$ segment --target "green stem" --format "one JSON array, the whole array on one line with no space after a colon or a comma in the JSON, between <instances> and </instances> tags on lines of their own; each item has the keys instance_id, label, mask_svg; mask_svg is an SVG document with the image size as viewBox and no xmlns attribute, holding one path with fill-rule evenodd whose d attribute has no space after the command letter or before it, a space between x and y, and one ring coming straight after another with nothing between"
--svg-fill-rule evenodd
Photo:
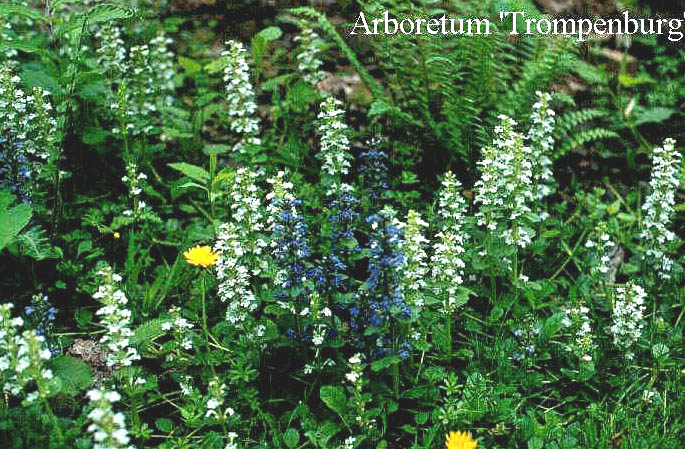
<instances>
[{"instance_id":1,"label":"green stem","mask_svg":"<svg viewBox=\"0 0 685 449\"><path fill-rule=\"evenodd\" d=\"M395 399L399 399L399 375L400 377L399 368L399 364L394 362L393 367L393 381L394 393ZM397 354L398 350L396 326L394 318L391 322L391 326L393 346L393 354Z\"/></svg>"},{"instance_id":2,"label":"green stem","mask_svg":"<svg viewBox=\"0 0 685 449\"><path fill-rule=\"evenodd\" d=\"M208 188L208 193L210 205L210 213L212 220L212 224L214 221L214 217L216 217L215 206L214 184L214 180L216 172L217 160L217 154L210 154L210 159L209 163L210 171L210 176Z\"/></svg>"},{"instance_id":3,"label":"green stem","mask_svg":"<svg viewBox=\"0 0 685 449\"><path fill-rule=\"evenodd\" d=\"M127 252L127 260L126 264L127 278L127 283L137 283L137 279L132 276L134 264L135 254L135 221L131 226L129 234L129 238ZM134 208L135 211L135 205Z\"/></svg>"},{"instance_id":4,"label":"green stem","mask_svg":"<svg viewBox=\"0 0 685 449\"><path fill-rule=\"evenodd\" d=\"M518 244L516 244L516 249L514 254L513 267L512 266L513 273L514 299L515 304L518 300L519 295L518 262Z\"/></svg>"},{"instance_id":5,"label":"green stem","mask_svg":"<svg viewBox=\"0 0 685 449\"><path fill-rule=\"evenodd\" d=\"M448 352L448 356L451 356L452 350L452 317L451 313L447 313L449 314L446 314L446 330L447 336Z\"/></svg>"},{"instance_id":6,"label":"green stem","mask_svg":"<svg viewBox=\"0 0 685 449\"><path fill-rule=\"evenodd\" d=\"M493 304L496 304L497 300L496 277L494 265L494 258L492 257L493 243L493 238L492 233L488 233L488 247L487 251L489 260L490 258L489 271L490 282L491 294L491 300Z\"/></svg>"},{"instance_id":7,"label":"green stem","mask_svg":"<svg viewBox=\"0 0 685 449\"><path fill-rule=\"evenodd\" d=\"M207 322L206 304L205 283L205 279L202 273L200 276L201 286L201 311L202 323L203 331L205 335L207 344L209 343L209 332Z\"/></svg>"}]
</instances>

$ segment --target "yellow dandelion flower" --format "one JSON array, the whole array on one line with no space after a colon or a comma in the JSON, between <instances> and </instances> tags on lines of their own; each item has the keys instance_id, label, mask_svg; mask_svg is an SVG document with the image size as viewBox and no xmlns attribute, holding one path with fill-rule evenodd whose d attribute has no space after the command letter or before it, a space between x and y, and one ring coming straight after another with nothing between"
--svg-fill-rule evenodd
<instances>
[{"instance_id":1,"label":"yellow dandelion flower","mask_svg":"<svg viewBox=\"0 0 685 449\"><path fill-rule=\"evenodd\" d=\"M453 431L449 432L446 438L446 449L475 449L478 443L472 437L470 433L459 431Z\"/></svg>"},{"instance_id":2,"label":"yellow dandelion flower","mask_svg":"<svg viewBox=\"0 0 685 449\"><path fill-rule=\"evenodd\" d=\"M184 252L183 255L185 259L190 265L202 267L203 268L211 266L215 264L219 256L217 253L213 252L209 246L196 246Z\"/></svg>"},{"instance_id":3,"label":"yellow dandelion flower","mask_svg":"<svg viewBox=\"0 0 685 449\"><path fill-rule=\"evenodd\" d=\"M118 232L114 232L113 234L113 238L115 239L119 239L120 237L120 233Z\"/></svg>"}]
</instances>

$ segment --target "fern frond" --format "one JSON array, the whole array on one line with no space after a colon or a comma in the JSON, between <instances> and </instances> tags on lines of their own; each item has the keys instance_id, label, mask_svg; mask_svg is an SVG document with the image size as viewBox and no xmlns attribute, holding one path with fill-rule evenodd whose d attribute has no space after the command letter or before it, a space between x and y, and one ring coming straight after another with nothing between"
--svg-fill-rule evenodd
<instances>
[{"instance_id":1,"label":"fern frond","mask_svg":"<svg viewBox=\"0 0 685 449\"><path fill-rule=\"evenodd\" d=\"M555 156L558 158L566 154L576 148L583 145L601 140L617 138L621 137L616 132L602 128L595 128L573 134L570 139L566 139Z\"/></svg>"},{"instance_id":2,"label":"fern frond","mask_svg":"<svg viewBox=\"0 0 685 449\"><path fill-rule=\"evenodd\" d=\"M585 109L581 110L577 110L568 112L562 115L557 119L555 133L555 138L561 138L566 134L577 130L579 126L586 124L592 120L606 116L608 112L597 109Z\"/></svg>"}]
</instances>

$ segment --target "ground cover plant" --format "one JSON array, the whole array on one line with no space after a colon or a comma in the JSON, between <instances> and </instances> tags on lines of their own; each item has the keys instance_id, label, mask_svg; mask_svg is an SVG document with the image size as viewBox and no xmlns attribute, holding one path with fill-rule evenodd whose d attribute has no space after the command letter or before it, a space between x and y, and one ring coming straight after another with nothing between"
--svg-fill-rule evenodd
<instances>
[{"instance_id":1,"label":"ground cover plant","mask_svg":"<svg viewBox=\"0 0 685 449\"><path fill-rule=\"evenodd\" d=\"M475 449L682 448L685 443L684 293L685 169L682 161L683 51L656 38L590 40L582 45L569 38L493 35L442 38L419 36L355 38L345 32L359 10L368 14L494 16L506 7L540 17L553 2L438 2L406 0L363 0L311 7L305 2L108 2L102 1L0 2L0 387L0 439L7 448L143 449L353 448ZM667 13L639 3L602 5L585 2L590 12L608 14L628 5L643 14Z\"/></svg>"}]
</instances>

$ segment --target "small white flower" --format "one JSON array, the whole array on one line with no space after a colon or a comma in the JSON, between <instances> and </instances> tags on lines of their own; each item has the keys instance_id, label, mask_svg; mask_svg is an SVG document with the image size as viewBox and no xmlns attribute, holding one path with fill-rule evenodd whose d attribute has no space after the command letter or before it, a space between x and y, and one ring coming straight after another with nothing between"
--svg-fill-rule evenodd
<instances>
[{"instance_id":1,"label":"small white flower","mask_svg":"<svg viewBox=\"0 0 685 449\"><path fill-rule=\"evenodd\" d=\"M335 191L336 186L340 186L343 176L348 174L351 163L350 144L348 136L348 128L344 121L344 116L345 112L342 108L342 103L332 97L328 97L320 104L321 111L318 116L319 122L318 126L321 136L320 147L321 149L317 157L322 160L322 171L330 178L326 180L332 188L330 193Z\"/></svg>"},{"instance_id":2,"label":"small white flower","mask_svg":"<svg viewBox=\"0 0 685 449\"><path fill-rule=\"evenodd\" d=\"M132 449L127 446L130 440L125 424L125 418L123 413L118 412L114 412L112 404L122 398L116 391L100 388L98 389L89 391L87 394L92 408L88 415L91 423L88 427L88 431L93 434L94 445L94 449Z\"/></svg>"},{"instance_id":3,"label":"small white flower","mask_svg":"<svg viewBox=\"0 0 685 449\"><path fill-rule=\"evenodd\" d=\"M614 304L612 312L612 319L613 323L609 328L614 337L614 344L624 351L627 358L631 358L635 355L628 350L639 340L644 326L644 315L646 308L644 305L646 293L642 287L636 284L629 283L624 287L617 287L615 293Z\"/></svg>"},{"instance_id":4,"label":"small white flower","mask_svg":"<svg viewBox=\"0 0 685 449\"><path fill-rule=\"evenodd\" d=\"M359 378L359 374L356 372L347 372L345 376L351 383L355 383Z\"/></svg>"},{"instance_id":5,"label":"small white flower","mask_svg":"<svg viewBox=\"0 0 685 449\"><path fill-rule=\"evenodd\" d=\"M665 140L662 147L658 147L653 150L652 163L652 170L650 183L651 191L647 197L643 206L644 217L641 238L645 240L647 250L642 257L654 266L660 278L666 280L670 279L674 266L674 260L665 252L666 243L676 240L676 234L669 229L672 217L675 212L675 194L680 184L679 176L681 168L681 154L675 147L675 140L669 138Z\"/></svg>"}]
</instances>

